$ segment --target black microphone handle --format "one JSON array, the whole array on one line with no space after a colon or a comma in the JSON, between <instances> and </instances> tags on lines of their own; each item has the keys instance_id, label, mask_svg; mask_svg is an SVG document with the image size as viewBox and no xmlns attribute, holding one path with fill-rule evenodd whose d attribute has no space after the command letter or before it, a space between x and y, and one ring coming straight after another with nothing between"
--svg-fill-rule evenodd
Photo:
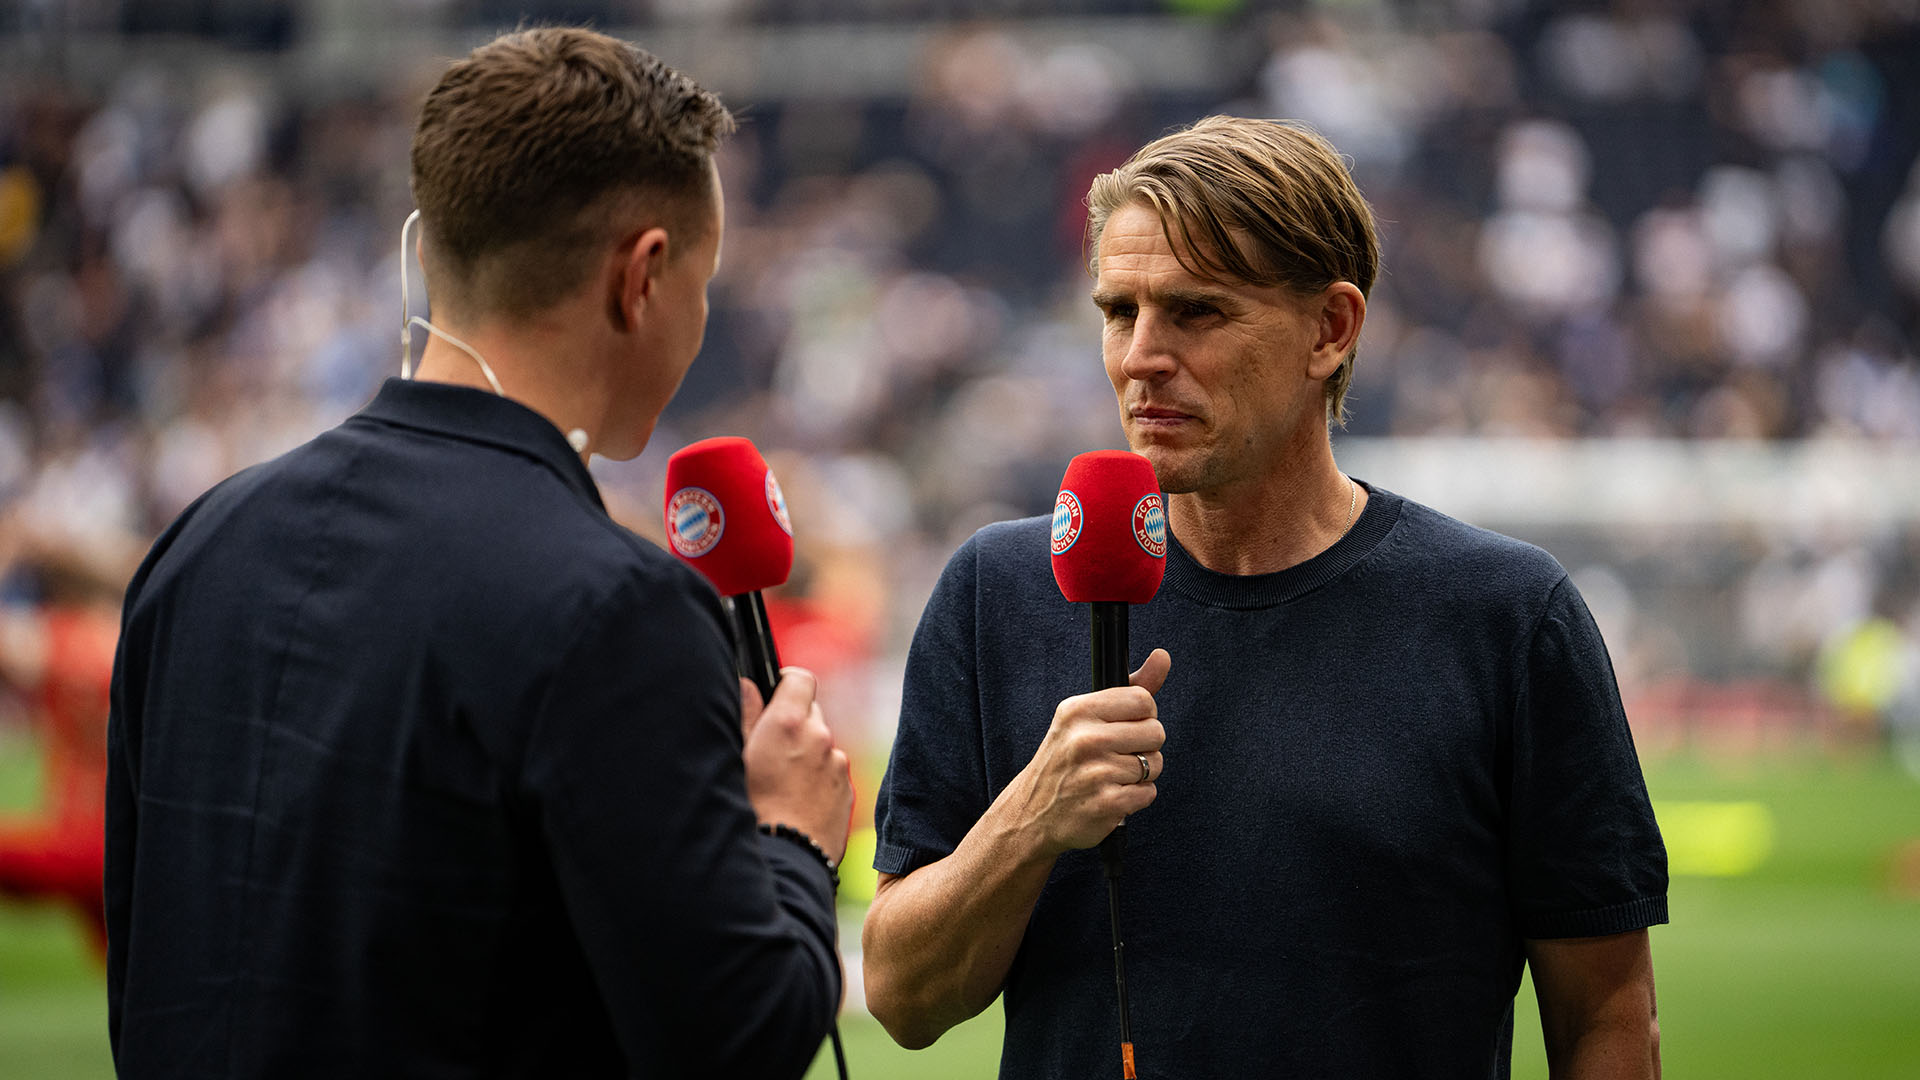
<instances>
[{"instance_id":1,"label":"black microphone handle","mask_svg":"<svg viewBox=\"0 0 1920 1080\"><path fill-rule=\"evenodd\" d=\"M1092 689L1096 691L1129 685L1129 642L1128 627L1129 605L1125 602L1095 601L1090 603L1091 626ZM1120 876L1125 848L1125 827L1123 823L1100 843L1100 853L1107 876L1114 879Z\"/></svg>"},{"instance_id":2,"label":"black microphone handle","mask_svg":"<svg viewBox=\"0 0 1920 1080\"><path fill-rule=\"evenodd\" d=\"M757 590L722 599L729 615L736 649L736 667L739 675L753 682L761 694L763 705L769 701L780 679L780 663L767 615L762 593Z\"/></svg>"},{"instance_id":3,"label":"black microphone handle","mask_svg":"<svg viewBox=\"0 0 1920 1080\"><path fill-rule=\"evenodd\" d=\"M1129 685L1130 673L1128 666L1129 652L1128 619L1130 605L1124 602L1096 601L1090 604L1092 636L1092 689L1096 691Z\"/></svg>"}]
</instances>

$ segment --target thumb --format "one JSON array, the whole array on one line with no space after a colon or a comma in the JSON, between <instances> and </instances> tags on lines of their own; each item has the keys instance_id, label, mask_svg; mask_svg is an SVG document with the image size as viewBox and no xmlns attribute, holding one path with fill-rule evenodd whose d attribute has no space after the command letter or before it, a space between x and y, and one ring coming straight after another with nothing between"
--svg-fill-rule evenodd
<instances>
[{"instance_id":1,"label":"thumb","mask_svg":"<svg viewBox=\"0 0 1920 1080\"><path fill-rule=\"evenodd\" d=\"M1164 683L1170 670L1171 664L1170 654L1165 650L1156 648L1130 678L1131 685L1146 689L1151 694L1157 695Z\"/></svg>"},{"instance_id":2,"label":"thumb","mask_svg":"<svg viewBox=\"0 0 1920 1080\"><path fill-rule=\"evenodd\" d=\"M764 709L764 705L756 684L751 680L743 677L739 679L741 696L741 719L743 743L750 741L755 727Z\"/></svg>"},{"instance_id":3,"label":"thumb","mask_svg":"<svg viewBox=\"0 0 1920 1080\"><path fill-rule=\"evenodd\" d=\"M772 699L784 707L796 709L804 716L813 706L818 693L817 678L811 670L789 664L780 669L780 678L773 690Z\"/></svg>"}]
</instances>

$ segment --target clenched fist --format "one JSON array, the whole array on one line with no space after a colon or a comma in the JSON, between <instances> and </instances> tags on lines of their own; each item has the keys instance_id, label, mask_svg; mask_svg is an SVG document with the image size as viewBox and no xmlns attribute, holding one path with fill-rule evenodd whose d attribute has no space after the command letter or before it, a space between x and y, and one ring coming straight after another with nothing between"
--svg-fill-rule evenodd
<instances>
[{"instance_id":1,"label":"clenched fist","mask_svg":"<svg viewBox=\"0 0 1920 1080\"><path fill-rule=\"evenodd\" d=\"M853 794L848 757L835 743L816 698L817 684L814 674L804 668L786 667L770 701L763 706L754 684L742 679L742 712L748 794L761 824L783 824L806 833L836 865L845 854L853 804Z\"/></svg>"},{"instance_id":2,"label":"clenched fist","mask_svg":"<svg viewBox=\"0 0 1920 1080\"><path fill-rule=\"evenodd\" d=\"M1130 685L1067 698L1058 705L1049 729L1034 757L1009 786L1010 804L1039 835L1046 854L1095 846L1129 815L1151 804L1157 793L1155 782L1163 769L1161 750L1165 737L1154 698L1171 669L1170 655L1157 648L1131 677Z\"/></svg>"}]
</instances>

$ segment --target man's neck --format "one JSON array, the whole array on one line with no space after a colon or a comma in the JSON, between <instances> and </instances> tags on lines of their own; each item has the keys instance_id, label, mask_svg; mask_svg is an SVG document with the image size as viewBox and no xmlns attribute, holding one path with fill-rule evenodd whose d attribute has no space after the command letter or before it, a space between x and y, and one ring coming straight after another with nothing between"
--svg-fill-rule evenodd
<instances>
[{"instance_id":1,"label":"man's neck","mask_svg":"<svg viewBox=\"0 0 1920 1080\"><path fill-rule=\"evenodd\" d=\"M1323 440L1286 468L1270 470L1255 479L1221 488L1169 496L1169 522L1181 546L1203 567L1223 574L1248 575L1276 572L1300 564L1328 549L1349 530L1369 497L1363 488L1340 472L1333 459L1330 443Z\"/></svg>"},{"instance_id":2,"label":"man's neck","mask_svg":"<svg viewBox=\"0 0 1920 1080\"><path fill-rule=\"evenodd\" d=\"M508 329L493 325L441 329L464 342L478 354L499 381L499 393L541 414L565 436L576 429L585 431L591 441L602 434L608 411L603 381L593 377L582 346L536 323ZM417 379L466 386L492 393L495 389L476 360L440 336L415 327L415 332L428 337L415 373Z\"/></svg>"}]
</instances>

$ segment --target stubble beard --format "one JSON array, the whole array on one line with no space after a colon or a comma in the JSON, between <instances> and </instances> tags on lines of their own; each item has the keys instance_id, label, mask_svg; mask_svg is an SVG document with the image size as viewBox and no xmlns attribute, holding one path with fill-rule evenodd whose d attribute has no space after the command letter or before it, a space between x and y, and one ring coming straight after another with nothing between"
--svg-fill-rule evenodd
<instances>
[{"instance_id":1,"label":"stubble beard","mask_svg":"<svg viewBox=\"0 0 1920 1080\"><path fill-rule=\"evenodd\" d=\"M1170 447L1148 443L1143 447L1130 439L1130 445L1152 464L1161 491L1167 495L1188 494L1208 488L1216 471L1214 456L1209 447Z\"/></svg>"}]
</instances>

